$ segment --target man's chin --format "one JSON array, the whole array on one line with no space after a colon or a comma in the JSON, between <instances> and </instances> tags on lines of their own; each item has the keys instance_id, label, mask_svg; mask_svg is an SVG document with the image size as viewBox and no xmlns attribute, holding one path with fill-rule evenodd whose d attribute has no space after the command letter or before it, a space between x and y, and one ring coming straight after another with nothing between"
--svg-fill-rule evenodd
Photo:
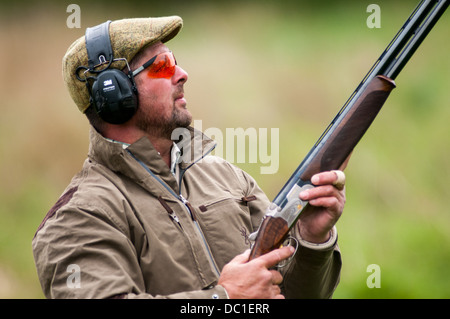
<instances>
[{"instance_id":1,"label":"man's chin","mask_svg":"<svg viewBox=\"0 0 450 319\"><path fill-rule=\"evenodd\" d=\"M182 127L186 128L191 125L192 121L192 116L190 112L186 109L185 109L182 111L177 113L175 117L174 123L175 123L177 127Z\"/></svg>"},{"instance_id":2,"label":"man's chin","mask_svg":"<svg viewBox=\"0 0 450 319\"><path fill-rule=\"evenodd\" d=\"M192 118L188 118L190 119L187 119L184 121L178 124L180 125L177 126L185 128L189 127L192 123Z\"/></svg>"}]
</instances>

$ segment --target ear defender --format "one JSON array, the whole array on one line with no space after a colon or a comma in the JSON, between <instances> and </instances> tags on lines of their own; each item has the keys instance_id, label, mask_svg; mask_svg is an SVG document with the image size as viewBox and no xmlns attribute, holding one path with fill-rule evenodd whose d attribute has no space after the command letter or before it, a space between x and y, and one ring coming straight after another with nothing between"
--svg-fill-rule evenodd
<instances>
[{"instance_id":1,"label":"ear defender","mask_svg":"<svg viewBox=\"0 0 450 319\"><path fill-rule=\"evenodd\" d=\"M137 110L138 104L137 91L131 71L127 60L122 58L114 59L109 36L109 25L111 21L108 21L95 27L87 28L85 36L86 43L86 47L88 54L88 66L85 73L97 74L97 77L90 76L86 80L91 79L93 82L91 87L87 84L90 94L90 100L101 119L112 124L122 124L130 120ZM117 69L110 68L113 61L125 60L129 72L128 75ZM104 65L108 65L101 70L96 70L96 68Z\"/></svg>"}]
</instances>

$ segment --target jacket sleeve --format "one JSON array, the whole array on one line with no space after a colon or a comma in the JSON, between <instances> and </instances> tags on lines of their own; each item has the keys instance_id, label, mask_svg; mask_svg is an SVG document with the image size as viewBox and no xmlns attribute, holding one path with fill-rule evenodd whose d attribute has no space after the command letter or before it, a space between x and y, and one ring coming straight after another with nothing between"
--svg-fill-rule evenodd
<instances>
[{"instance_id":1,"label":"jacket sleeve","mask_svg":"<svg viewBox=\"0 0 450 319\"><path fill-rule=\"evenodd\" d=\"M341 256L337 242L337 234L332 243L325 248L317 247L311 247L314 245L306 245L302 244L303 240L299 236L297 227L294 227L291 234L299 242L297 250L291 262L281 269L283 276L282 290L286 298L296 298L319 299L331 298L340 280L340 272L342 263ZM332 230L336 233L336 227Z\"/></svg>"},{"instance_id":2,"label":"jacket sleeve","mask_svg":"<svg viewBox=\"0 0 450 319\"><path fill-rule=\"evenodd\" d=\"M145 286L138 260L136 251L126 229L121 229L120 223L95 206L81 208L69 205L57 210L45 223L36 234L32 242L33 251L38 275L44 293L47 298L81 298L85 299L128 298L227 298L226 292L220 285L204 290L177 293L172 295L159 295L155 296L145 293Z\"/></svg>"}]
</instances>

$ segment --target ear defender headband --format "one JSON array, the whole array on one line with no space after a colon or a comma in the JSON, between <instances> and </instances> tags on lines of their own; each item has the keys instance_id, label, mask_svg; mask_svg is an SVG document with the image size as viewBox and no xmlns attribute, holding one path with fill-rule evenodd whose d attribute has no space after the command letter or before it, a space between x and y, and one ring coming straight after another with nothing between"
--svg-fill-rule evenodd
<instances>
[{"instance_id":1,"label":"ear defender headband","mask_svg":"<svg viewBox=\"0 0 450 319\"><path fill-rule=\"evenodd\" d=\"M138 105L137 90L131 70L126 59L122 58L114 59L109 33L109 26L112 21L109 21L91 28L86 29L85 39L88 56L88 67L79 67L77 70L77 78L82 81L85 81L90 95L90 101L101 119L112 124L122 124L130 120L137 110ZM128 70L128 75L121 71L110 67L113 62L123 60L125 60ZM83 79L78 76L79 69L84 69L85 78ZM97 74L96 78L92 76L87 77L86 73ZM91 79L92 85L89 84ZM98 68L104 66L99 70Z\"/></svg>"}]
</instances>

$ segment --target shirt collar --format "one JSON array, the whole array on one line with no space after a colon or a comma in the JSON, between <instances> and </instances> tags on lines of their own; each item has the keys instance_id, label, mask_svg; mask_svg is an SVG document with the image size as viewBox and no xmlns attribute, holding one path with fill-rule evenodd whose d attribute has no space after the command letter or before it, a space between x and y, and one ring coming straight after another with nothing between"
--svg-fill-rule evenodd
<instances>
[{"instance_id":1,"label":"shirt collar","mask_svg":"<svg viewBox=\"0 0 450 319\"><path fill-rule=\"evenodd\" d=\"M130 144L115 140L109 138L105 138L107 141L118 144L122 145L123 150L124 149L127 149L130 145Z\"/></svg>"},{"instance_id":2,"label":"shirt collar","mask_svg":"<svg viewBox=\"0 0 450 319\"><path fill-rule=\"evenodd\" d=\"M179 148L176 143L173 143L173 145L171 151L171 165L170 170L174 176L175 174L176 176L176 168L178 163L179 163L181 155L181 152Z\"/></svg>"}]
</instances>

